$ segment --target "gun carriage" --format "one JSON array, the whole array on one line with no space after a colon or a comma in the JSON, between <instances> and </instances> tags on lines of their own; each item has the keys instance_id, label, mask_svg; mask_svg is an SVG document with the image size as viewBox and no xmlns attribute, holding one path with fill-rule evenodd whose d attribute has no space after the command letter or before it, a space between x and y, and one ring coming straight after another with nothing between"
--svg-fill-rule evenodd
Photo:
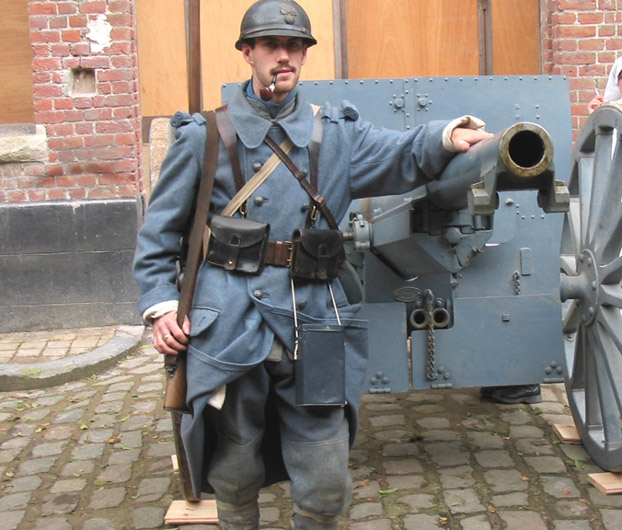
<instances>
[{"instance_id":1,"label":"gun carriage","mask_svg":"<svg viewBox=\"0 0 622 530\"><path fill-rule=\"evenodd\" d=\"M410 389L435 389L564 382L573 416L585 448L596 463L608 471L622 471L622 289L622 165L620 143L622 111L614 106L602 106L587 120L571 153L571 124L568 82L562 76L415 78L387 80L342 80L301 83L306 96L315 103L351 101L365 118L380 126L403 130L434 119L451 119L466 113L483 118L494 137L452 160L440 178L407 194L356 201L342 227L346 237L348 257L360 289L363 317L369 319L370 357L367 380L368 393L404 392ZM223 100L228 99L229 85L223 86Z\"/></svg>"}]
</instances>

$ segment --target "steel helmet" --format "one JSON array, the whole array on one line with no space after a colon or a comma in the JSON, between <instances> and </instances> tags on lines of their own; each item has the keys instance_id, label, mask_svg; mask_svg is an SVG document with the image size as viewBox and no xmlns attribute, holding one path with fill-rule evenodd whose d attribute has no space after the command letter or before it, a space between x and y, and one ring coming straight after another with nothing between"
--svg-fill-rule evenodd
<instances>
[{"instance_id":1,"label":"steel helmet","mask_svg":"<svg viewBox=\"0 0 622 530\"><path fill-rule=\"evenodd\" d=\"M317 43L316 39L311 35L311 25L307 14L299 4L292 0L258 0L248 9L242 19L239 38L235 45L236 49L241 50L243 40L257 37L276 36L286 36L299 37L305 40L309 47Z\"/></svg>"}]
</instances>

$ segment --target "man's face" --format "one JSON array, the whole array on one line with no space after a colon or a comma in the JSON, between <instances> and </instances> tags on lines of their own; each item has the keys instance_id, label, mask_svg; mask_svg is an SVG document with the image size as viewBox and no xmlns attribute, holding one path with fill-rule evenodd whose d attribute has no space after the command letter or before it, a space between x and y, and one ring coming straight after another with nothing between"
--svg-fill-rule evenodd
<instances>
[{"instance_id":1,"label":"man's face","mask_svg":"<svg viewBox=\"0 0 622 530\"><path fill-rule=\"evenodd\" d=\"M307 46L303 39L296 37L272 36L255 38L255 44L253 48L247 43L242 43L242 51L245 61L252 66L253 74L253 87L255 94L259 95L259 90L270 85L275 74L277 74L277 78L272 102L277 103L282 102L296 86L299 79L302 65L306 63Z\"/></svg>"}]
</instances>

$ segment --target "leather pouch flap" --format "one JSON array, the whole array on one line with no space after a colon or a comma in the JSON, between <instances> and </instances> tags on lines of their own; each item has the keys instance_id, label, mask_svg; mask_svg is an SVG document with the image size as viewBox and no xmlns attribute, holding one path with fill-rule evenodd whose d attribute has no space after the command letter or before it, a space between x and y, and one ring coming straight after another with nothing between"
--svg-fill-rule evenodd
<instances>
[{"instance_id":1,"label":"leather pouch flap","mask_svg":"<svg viewBox=\"0 0 622 530\"><path fill-rule=\"evenodd\" d=\"M293 234L293 238L295 242L299 242L307 253L317 259L334 257L343 252L343 237L341 231L337 230L298 229Z\"/></svg>"},{"instance_id":2,"label":"leather pouch flap","mask_svg":"<svg viewBox=\"0 0 622 530\"><path fill-rule=\"evenodd\" d=\"M215 240L224 245L242 248L248 248L260 244L266 239L269 232L269 225L265 223L242 218L228 217L216 215L212 218L211 225L211 237Z\"/></svg>"}]
</instances>

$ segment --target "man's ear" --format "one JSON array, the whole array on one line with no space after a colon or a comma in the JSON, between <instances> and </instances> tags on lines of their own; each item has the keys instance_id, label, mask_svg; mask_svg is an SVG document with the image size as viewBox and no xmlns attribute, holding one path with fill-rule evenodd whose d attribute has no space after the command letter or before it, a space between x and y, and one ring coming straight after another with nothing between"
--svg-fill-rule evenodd
<instances>
[{"instance_id":1,"label":"man's ear","mask_svg":"<svg viewBox=\"0 0 622 530\"><path fill-rule=\"evenodd\" d=\"M248 64L252 65L254 64L254 60L252 54L253 49L252 48L248 43L242 43L242 54L244 59Z\"/></svg>"},{"instance_id":2,"label":"man's ear","mask_svg":"<svg viewBox=\"0 0 622 530\"><path fill-rule=\"evenodd\" d=\"M308 48L309 47L305 46L303 52L303 54L301 62L301 66L305 64L306 62L307 56L307 52Z\"/></svg>"}]
</instances>

